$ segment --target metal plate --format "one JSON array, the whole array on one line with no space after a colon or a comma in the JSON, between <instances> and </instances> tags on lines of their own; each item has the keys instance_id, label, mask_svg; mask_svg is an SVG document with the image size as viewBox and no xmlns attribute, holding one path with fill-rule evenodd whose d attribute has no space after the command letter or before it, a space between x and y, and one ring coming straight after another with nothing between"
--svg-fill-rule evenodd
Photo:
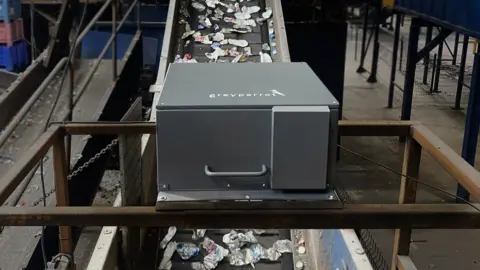
<instances>
[{"instance_id":1,"label":"metal plate","mask_svg":"<svg viewBox=\"0 0 480 270\"><path fill-rule=\"evenodd\" d=\"M335 209L343 208L343 205L338 198L335 192L332 191L323 193L309 193L291 192L287 193L270 190L228 190L224 191L171 191L158 193L156 209L159 211L169 210L224 209L238 210L243 209Z\"/></svg>"}]
</instances>

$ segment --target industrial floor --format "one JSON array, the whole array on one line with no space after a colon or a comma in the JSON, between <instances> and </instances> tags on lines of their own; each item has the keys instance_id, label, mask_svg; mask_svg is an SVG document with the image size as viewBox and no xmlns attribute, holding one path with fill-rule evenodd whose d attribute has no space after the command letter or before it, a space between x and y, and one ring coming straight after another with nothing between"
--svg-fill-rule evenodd
<instances>
[{"instance_id":1,"label":"industrial floor","mask_svg":"<svg viewBox=\"0 0 480 270\"><path fill-rule=\"evenodd\" d=\"M480 240L480 230L414 230L412 235L411 256L418 269L442 269L446 270L457 269L468 270L480 269L480 253L478 247ZM390 68L387 61L379 61L378 83L374 84L367 83L368 73L356 74L358 63L354 59L354 40L349 39L347 49L345 79L344 118L351 120L386 119L399 120L401 108L401 92L395 94L394 108L386 109ZM388 171L357 156L341 150L341 157L338 176L355 202L378 203L396 203L398 196L400 176ZM462 144L465 116L464 110L452 110L453 103L435 100L436 96L426 95L416 88L412 118L421 122L460 154ZM371 138L342 138L342 145L376 161L400 171L403 154L403 145L398 142L398 138L385 138L377 137ZM455 194L456 184L451 176L426 153L422 153L420 180ZM390 264L392 256L393 230L371 230L374 237L387 263ZM417 199L419 203L454 202L453 198L421 186ZM382 31L380 37L381 47L391 48L393 42L391 36ZM443 88L457 87L453 79L443 76L440 82ZM370 71L371 59L369 54L365 63L366 68ZM398 71L397 83L403 86L403 78Z\"/></svg>"}]
</instances>

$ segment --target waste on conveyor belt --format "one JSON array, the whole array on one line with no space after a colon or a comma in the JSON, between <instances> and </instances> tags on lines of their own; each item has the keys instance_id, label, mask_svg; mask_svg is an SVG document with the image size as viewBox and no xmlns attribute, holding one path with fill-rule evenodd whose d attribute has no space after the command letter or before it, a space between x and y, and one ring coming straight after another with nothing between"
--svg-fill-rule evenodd
<instances>
[{"instance_id":1,"label":"waste on conveyor belt","mask_svg":"<svg viewBox=\"0 0 480 270\"><path fill-rule=\"evenodd\" d=\"M223 260L234 266L238 266L251 265L254 269L254 264L262 260L275 261L279 260L283 253L292 253L294 247L292 242L287 239L277 240L272 247L267 248L262 246L257 240L255 235L262 235L265 231L261 230L233 230L223 236L222 241L227 247L226 248L211 239L205 235L206 229L193 230L192 239L199 244L194 243L176 242L172 240L176 232L176 227L170 227L167 234L160 243L160 247L164 250L162 260L158 268L160 270L170 270L172 267L171 259L176 251L183 260L187 261L191 259L196 260L190 264L193 270L210 270L215 269Z\"/></svg>"},{"instance_id":2,"label":"waste on conveyor belt","mask_svg":"<svg viewBox=\"0 0 480 270\"><path fill-rule=\"evenodd\" d=\"M266 63L273 62L272 57L277 54L275 39L274 23L271 19L273 11L271 7L266 7L263 11L259 6L251 5L249 0L191 0L186 0L181 3L179 24L184 27L184 31L181 37L184 43L184 47L189 46L192 42L202 44L210 45L209 51L205 51L206 62L215 63L238 63L251 61L252 50L248 41L241 38L243 34L252 33L253 29L257 27L265 24L268 29L268 42L261 45L260 52L255 53L260 57L260 61ZM194 58L191 53L183 53L183 55L177 54L174 59L174 63L197 63L200 61ZM189 9L197 16L192 19ZM237 36L237 38L229 38L232 36Z\"/></svg>"}]
</instances>

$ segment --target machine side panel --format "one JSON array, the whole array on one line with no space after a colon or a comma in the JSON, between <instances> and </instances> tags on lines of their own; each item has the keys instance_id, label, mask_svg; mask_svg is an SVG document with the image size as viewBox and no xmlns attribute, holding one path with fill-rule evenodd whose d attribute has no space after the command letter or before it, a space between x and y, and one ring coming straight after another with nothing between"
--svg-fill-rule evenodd
<instances>
[{"instance_id":1,"label":"machine side panel","mask_svg":"<svg viewBox=\"0 0 480 270\"><path fill-rule=\"evenodd\" d=\"M329 143L329 125L330 119L329 115L330 109L326 106L278 106L273 107L272 116L272 170L271 187L274 189L310 189L321 190L326 188Z\"/></svg>"},{"instance_id":2,"label":"machine side panel","mask_svg":"<svg viewBox=\"0 0 480 270\"><path fill-rule=\"evenodd\" d=\"M328 157L329 162L328 164L327 179L327 183L332 189L334 186L335 180L336 168L338 148L337 146L338 142L338 131L339 111L336 107L335 109L331 109L330 113L329 144Z\"/></svg>"}]
</instances>

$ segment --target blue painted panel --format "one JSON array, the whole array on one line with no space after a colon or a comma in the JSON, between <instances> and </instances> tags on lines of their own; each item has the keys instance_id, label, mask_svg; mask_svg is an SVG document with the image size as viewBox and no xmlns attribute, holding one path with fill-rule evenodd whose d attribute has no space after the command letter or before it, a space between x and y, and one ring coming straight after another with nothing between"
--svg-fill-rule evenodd
<instances>
[{"instance_id":1,"label":"blue painted panel","mask_svg":"<svg viewBox=\"0 0 480 270\"><path fill-rule=\"evenodd\" d=\"M83 40L82 45L82 52L81 57L87 59L94 59L98 57L105 46L107 42L111 36L111 33L95 31L89 31ZM133 38L133 35L125 34L117 34L117 59L122 59L124 56ZM103 59L112 59L111 45Z\"/></svg>"},{"instance_id":2,"label":"blue painted panel","mask_svg":"<svg viewBox=\"0 0 480 270\"><path fill-rule=\"evenodd\" d=\"M476 0L395 0L395 6L415 12L420 13L426 17L430 17L434 20L439 20L445 23L474 32L480 32L480 17L477 15L480 14L480 1Z\"/></svg>"},{"instance_id":3,"label":"blue painted panel","mask_svg":"<svg viewBox=\"0 0 480 270\"><path fill-rule=\"evenodd\" d=\"M165 22L167 17L168 9L167 7L163 7L151 5L141 5L140 8L140 20L142 21L157 22ZM129 20L136 21L137 14L136 10L130 14L129 19Z\"/></svg>"},{"instance_id":4,"label":"blue painted panel","mask_svg":"<svg viewBox=\"0 0 480 270\"><path fill-rule=\"evenodd\" d=\"M98 57L111 35L111 32L94 31L90 31L83 40L82 45L82 58L89 59L94 59ZM143 64L158 65L158 61L161 49L161 42L158 38L146 37L142 37L143 51ZM136 28L130 28L132 34L122 33L117 35L117 59L120 59L124 57L125 53L133 38L133 34L136 32ZM104 59L112 59L111 46L106 53Z\"/></svg>"}]
</instances>

